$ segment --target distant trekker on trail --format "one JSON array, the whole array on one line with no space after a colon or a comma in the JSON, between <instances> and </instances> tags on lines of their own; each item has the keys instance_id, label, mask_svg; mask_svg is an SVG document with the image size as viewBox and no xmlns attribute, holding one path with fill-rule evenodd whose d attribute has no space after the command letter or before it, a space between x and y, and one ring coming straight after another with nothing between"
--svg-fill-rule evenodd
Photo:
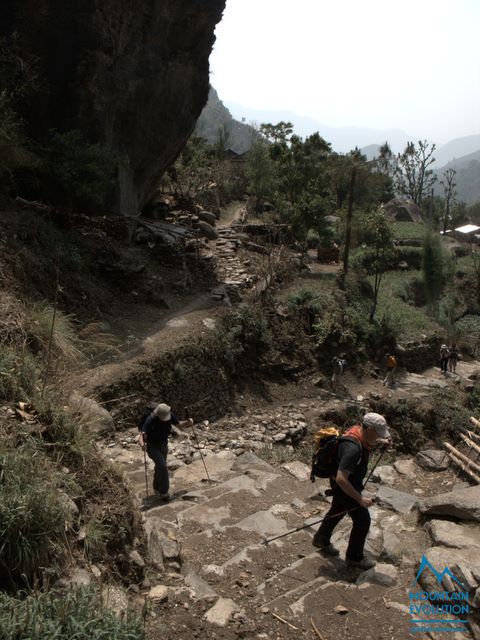
<instances>
[{"instance_id":1,"label":"distant trekker on trail","mask_svg":"<svg viewBox=\"0 0 480 640\"><path fill-rule=\"evenodd\" d=\"M391 354L387 353L385 356L386 370L386 375L383 381L383 384L390 387L393 387L395 383L395 376L394 376L397 365L397 360L395 356Z\"/></svg>"},{"instance_id":2,"label":"distant trekker on trail","mask_svg":"<svg viewBox=\"0 0 480 640\"><path fill-rule=\"evenodd\" d=\"M139 442L141 447L155 463L155 467L153 483L153 488L156 495L165 502L169 502L169 479L167 465L168 443L168 438L172 431L172 424L179 427L190 426L194 425L192 418L180 422L177 417L171 412L171 408L166 404L160 402L142 424Z\"/></svg>"},{"instance_id":3,"label":"distant trekker on trail","mask_svg":"<svg viewBox=\"0 0 480 640\"><path fill-rule=\"evenodd\" d=\"M450 351L446 344L442 344L440 350L440 364L441 372L446 374L447 372L447 368L450 355Z\"/></svg>"},{"instance_id":4,"label":"distant trekker on trail","mask_svg":"<svg viewBox=\"0 0 480 640\"><path fill-rule=\"evenodd\" d=\"M340 358L335 356L332 360L332 372L331 385L333 389L335 388L343 375L346 367L347 363L344 357Z\"/></svg>"},{"instance_id":5,"label":"distant trekker on trail","mask_svg":"<svg viewBox=\"0 0 480 640\"><path fill-rule=\"evenodd\" d=\"M449 355L448 368L450 372L455 373L456 373L456 369L459 357L459 353L456 344L453 344L449 350Z\"/></svg>"},{"instance_id":6,"label":"distant trekker on trail","mask_svg":"<svg viewBox=\"0 0 480 640\"><path fill-rule=\"evenodd\" d=\"M368 509L373 503L371 499L362 497L363 481L367 472L370 452L374 444L380 440L386 445L390 436L385 418L378 413L367 413L362 420L362 424L351 427L338 441L337 455L338 467L335 478L331 478L330 482L333 492L333 500L330 508L313 539L313 545L319 548L325 554L335 556L339 555L339 551L331 544L330 539L335 528L345 516L347 511L353 523L345 559L348 566L366 569L373 567L376 562L364 555L364 545L370 526L371 519Z\"/></svg>"}]
</instances>

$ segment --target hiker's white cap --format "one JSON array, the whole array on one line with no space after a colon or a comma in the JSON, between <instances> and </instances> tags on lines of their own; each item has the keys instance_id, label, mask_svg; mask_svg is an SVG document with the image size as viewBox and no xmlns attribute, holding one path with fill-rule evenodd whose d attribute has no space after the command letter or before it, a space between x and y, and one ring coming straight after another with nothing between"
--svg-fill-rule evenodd
<instances>
[{"instance_id":1,"label":"hiker's white cap","mask_svg":"<svg viewBox=\"0 0 480 640\"><path fill-rule=\"evenodd\" d=\"M362 422L365 427L372 428L383 438L387 438L390 437L390 433L388 429L386 420L382 415L375 413L368 413L363 417Z\"/></svg>"},{"instance_id":2,"label":"hiker's white cap","mask_svg":"<svg viewBox=\"0 0 480 640\"><path fill-rule=\"evenodd\" d=\"M154 414L162 421L166 421L170 420L171 416L171 407L166 404L162 403L157 405L154 411Z\"/></svg>"}]
</instances>

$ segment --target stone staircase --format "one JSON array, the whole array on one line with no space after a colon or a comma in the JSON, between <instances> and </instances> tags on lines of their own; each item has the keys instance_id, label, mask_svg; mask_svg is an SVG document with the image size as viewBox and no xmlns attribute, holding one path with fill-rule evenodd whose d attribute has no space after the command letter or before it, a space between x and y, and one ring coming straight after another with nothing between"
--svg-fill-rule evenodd
<instances>
[{"instance_id":1,"label":"stone staircase","mask_svg":"<svg viewBox=\"0 0 480 640\"><path fill-rule=\"evenodd\" d=\"M318 520L327 511L329 502L324 481L308 481L309 469L299 462L274 467L248 451L236 456L234 451L224 450L204 457L211 480L207 480L202 459L181 467L172 473L173 500L168 504L146 503L143 457L137 445L110 456L119 462L143 512L149 558L158 573L144 584L145 595L154 603L154 615L160 616L168 631L163 638L178 638L195 621L195 637L248 638L335 638L396 639L419 636L412 631L408 592L415 575L414 569L424 551L432 544L425 528L416 526L417 517L413 510L416 498L410 493L410 501L397 491L405 483L412 492L418 473L412 460L400 466L395 478L385 472L383 480L396 488L371 483L368 487L373 496L378 492L380 505L371 508L372 526L366 548L378 561L377 567L367 572L346 567L343 558L350 529L348 516L337 529L333 541L340 550L340 558L327 557L314 550L311 541L317 524L265 545L265 540ZM426 474L437 488L452 485L451 471ZM462 631L452 635L459 639L472 637ZM149 461L149 479L154 471Z\"/></svg>"},{"instance_id":2,"label":"stone staircase","mask_svg":"<svg viewBox=\"0 0 480 640\"><path fill-rule=\"evenodd\" d=\"M243 245L241 234L232 227L219 225L216 229L218 236L215 240L210 240L207 245L202 246L201 257L205 260L214 260L216 277L219 283L218 292L219 299L226 294L233 303L242 300L242 291L251 287L256 279L255 273L248 269L250 261L246 255L241 258L240 251ZM220 289L224 288L224 294Z\"/></svg>"}]
</instances>

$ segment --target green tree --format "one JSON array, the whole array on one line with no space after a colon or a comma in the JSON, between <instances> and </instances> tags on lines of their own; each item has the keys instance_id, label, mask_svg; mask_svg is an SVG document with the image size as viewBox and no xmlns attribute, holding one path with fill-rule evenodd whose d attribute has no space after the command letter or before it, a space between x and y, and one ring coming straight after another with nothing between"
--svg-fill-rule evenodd
<instances>
[{"instance_id":1,"label":"green tree","mask_svg":"<svg viewBox=\"0 0 480 640\"><path fill-rule=\"evenodd\" d=\"M217 140L213 146L215 155L218 161L223 161L230 142L231 132L228 126L224 123L218 128L217 135Z\"/></svg>"},{"instance_id":2,"label":"green tree","mask_svg":"<svg viewBox=\"0 0 480 640\"><path fill-rule=\"evenodd\" d=\"M349 256L351 244L353 210L355 190L356 179L358 168L361 163L366 161L366 157L361 154L357 147L349 154L350 166L350 172L348 196L348 204L346 220L345 235L343 259L343 277L347 276L349 265Z\"/></svg>"},{"instance_id":3,"label":"green tree","mask_svg":"<svg viewBox=\"0 0 480 640\"><path fill-rule=\"evenodd\" d=\"M395 161L394 175L395 185L398 192L407 196L412 199L415 204L421 206L426 198L431 192L433 186L436 181L436 177L431 167L435 160L433 156L435 149L435 144L430 144L425 140L417 142L417 147L414 142L409 142L403 153L397 155Z\"/></svg>"},{"instance_id":4,"label":"green tree","mask_svg":"<svg viewBox=\"0 0 480 640\"><path fill-rule=\"evenodd\" d=\"M45 166L47 173L45 177L56 196L57 200L71 207L103 207L109 199L115 187L117 164L114 154L105 146L98 143L93 144L88 142L82 132L78 130L73 130L62 133L53 131L47 148Z\"/></svg>"},{"instance_id":5,"label":"green tree","mask_svg":"<svg viewBox=\"0 0 480 640\"><path fill-rule=\"evenodd\" d=\"M169 185L178 196L185 198L193 198L200 192L205 189L211 180L212 168L211 151L205 140L201 137L193 134L188 141L174 165L167 170L167 174Z\"/></svg>"},{"instance_id":6,"label":"green tree","mask_svg":"<svg viewBox=\"0 0 480 640\"><path fill-rule=\"evenodd\" d=\"M247 155L245 165L245 172L248 182L248 188L256 197L256 207L257 211L261 211L263 202L273 195L275 189L276 175L276 168L269 151L268 144L263 140L257 140L250 149Z\"/></svg>"},{"instance_id":7,"label":"green tree","mask_svg":"<svg viewBox=\"0 0 480 640\"><path fill-rule=\"evenodd\" d=\"M426 294L427 294L427 310L430 315L437 319L439 311L439 302L446 280L446 267L444 255L439 235L431 230L426 233L423 245L422 268Z\"/></svg>"},{"instance_id":8,"label":"green tree","mask_svg":"<svg viewBox=\"0 0 480 640\"><path fill-rule=\"evenodd\" d=\"M40 159L34 151L26 133L24 123L20 115L21 107L25 105L31 95L41 89L41 85L38 75L36 58L25 54L18 45L16 36L8 38L0 38L0 190L8 193L16 191L17 172L34 171L40 164Z\"/></svg>"},{"instance_id":9,"label":"green tree","mask_svg":"<svg viewBox=\"0 0 480 640\"><path fill-rule=\"evenodd\" d=\"M369 318L372 322L374 319L378 302L378 296L381 284L383 273L388 269L395 251L393 241L393 236L392 223L388 220L382 206L375 211L369 213L363 221L363 227L364 237L367 244L367 254L365 262L368 264L368 271L374 276L373 293L373 300Z\"/></svg>"},{"instance_id":10,"label":"green tree","mask_svg":"<svg viewBox=\"0 0 480 640\"><path fill-rule=\"evenodd\" d=\"M284 143L279 143L272 145L270 152L275 161L277 168L277 181L276 204L284 219L291 224L295 234L302 244L302 252L306 252L308 231L314 228L321 237L326 225L323 219L330 209L328 184L326 170L326 163L331 152L330 146L317 132L304 140L298 136L291 136L288 146Z\"/></svg>"},{"instance_id":11,"label":"green tree","mask_svg":"<svg viewBox=\"0 0 480 640\"><path fill-rule=\"evenodd\" d=\"M451 168L444 171L440 184L442 185L444 193L445 206L443 224L443 233L446 233L448 224L450 220L450 216L451 208L455 201L456 193L455 189L456 185L456 170Z\"/></svg>"},{"instance_id":12,"label":"green tree","mask_svg":"<svg viewBox=\"0 0 480 640\"><path fill-rule=\"evenodd\" d=\"M288 142L293 132L293 123L281 121L276 124L266 123L262 123L260 126L260 131L261 135L265 137L268 141L275 144L281 142L285 143Z\"/></svg>"}]
</instances>

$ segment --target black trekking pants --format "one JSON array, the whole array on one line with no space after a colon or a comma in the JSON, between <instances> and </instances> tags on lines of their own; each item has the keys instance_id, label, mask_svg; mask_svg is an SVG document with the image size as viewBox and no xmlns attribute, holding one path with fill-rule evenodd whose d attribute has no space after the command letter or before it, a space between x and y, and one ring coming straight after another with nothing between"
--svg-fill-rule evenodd
<instances>
[{"instance_id":1,"label":"black trekking pants","mask_svg":"<svg viewBox=\"0 0 480 640\"><path fill-rule=\"evenodd\" d=\"M321 537L329 541L335 528L347 514L342 512L350 510L348 514L351 519L353 524L346 553L346 558L350 560L359 561L363 558L365 541L370 527L371 520L369 512L367 508L361 506L344 492L335 482L331 482L333 493L333 497L331 507L319 528L316 535Z\"/></svg>"},{"instance_id":2,"label":"black trekking pants","mask_svg":"<svg viewBox=\"0 0 480 640\"><path fill-rule=\"evenodd\" d=\"M169 479L167 465L167 460L168 446L166 445L148 444L148 440L146 449L148 456L155 462L155 468L153 482L153 490L164 495L168 494L169 488Z\"/></svg>"},{"instance_id":3,"label":"black trekking pants","mask_svg":"<svg viewBox=\"0 0 480 640\"><path fill-rule=\"evenodd\" d=\"M447 368L449 359L449 357L442 357L440 364L442 373L443 372L447 372Z\"/></svg>"}]
</instances>

